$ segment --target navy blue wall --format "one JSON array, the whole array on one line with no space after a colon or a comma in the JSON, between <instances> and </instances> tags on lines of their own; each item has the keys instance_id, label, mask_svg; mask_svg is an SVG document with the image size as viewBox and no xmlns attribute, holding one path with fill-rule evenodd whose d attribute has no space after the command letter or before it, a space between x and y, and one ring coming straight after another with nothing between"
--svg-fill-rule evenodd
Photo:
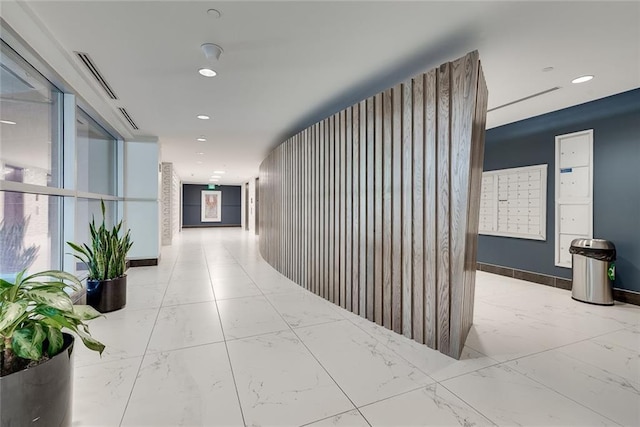
<instances>
[{"instance_id":1,"label":"navy blue wall","mask_svg":"<svg viewBox=\"0 0 640 427\"><path fill-rule=\"evenodd\" d=\"M217 186L216 191L222 191L221 222L201 222L201 192L208 189L208 185L183 184L183 227L197 226L206 227L235 226L241 226L241 186Z\"/></svg>"},{"instance_id":2,"label":"navy blue wall","mask_svg":"<svg viewBox=\"0 0 640 427\"><path fill-rule=\"evenodd\" d=\"M640 89L627 92L486 131L484 171L548 163L547 200L547 241L539 241L480 235L478 245L478 261L560 277L571 278L571 269L554 267L555 136L588 129L594 129L594 237L612 241L617 247L616 275L615 288L640 291Z\"/></svg>"}]
</instances>

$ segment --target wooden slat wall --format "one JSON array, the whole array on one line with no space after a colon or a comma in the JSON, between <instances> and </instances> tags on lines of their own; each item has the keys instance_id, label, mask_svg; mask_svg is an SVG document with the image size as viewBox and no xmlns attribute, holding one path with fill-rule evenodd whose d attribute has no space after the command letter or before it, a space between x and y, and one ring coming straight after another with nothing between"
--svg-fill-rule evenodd
<instances>
[{"instance_id":1,"label":"wooden slat wall","mask_svg":"<svg viewBox=\"0 0 640 427\"><path fill-rule=\"evenodd\" d=\"M261 165L259 184L259 229L261 255L276 269L305 288L357 314L456 358L460 357L473 317L480 184L483 160L487 91L477 51L417 76L335 114L292 137L274 150Z\"/></svg>"}]
</instances>

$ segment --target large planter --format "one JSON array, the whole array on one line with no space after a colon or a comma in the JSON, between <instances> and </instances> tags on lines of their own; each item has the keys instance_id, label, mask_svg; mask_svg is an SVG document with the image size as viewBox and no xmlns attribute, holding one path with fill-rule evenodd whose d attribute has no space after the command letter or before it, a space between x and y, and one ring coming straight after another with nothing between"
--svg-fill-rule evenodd
<instances>
[{"instance_id":1,"label":"large planter","mask_svg":"<svg viewBox=\"0 0 640 427\"><path fill-rule=\"evenodd\" d=\"M64 334L65 346L61 352L49 360L38 365L0 378L0 426L5 427L33 426L62 427L71 426L72 416L72 378L73 372L72 355L74 339L71 335Z\"/></svg>"},{"instance_id":2,"label":"large planter","mask_svg":"<svg viewBox=\"0 0 640 427\"><path fill-rule=\"evenodd\" d=\"M100 312L103 313L114 311L123 308L126 304L126 274L118 278L103 281L93 280L87 280L87 304L90 305Z\"/></svg>"}]
</instances>

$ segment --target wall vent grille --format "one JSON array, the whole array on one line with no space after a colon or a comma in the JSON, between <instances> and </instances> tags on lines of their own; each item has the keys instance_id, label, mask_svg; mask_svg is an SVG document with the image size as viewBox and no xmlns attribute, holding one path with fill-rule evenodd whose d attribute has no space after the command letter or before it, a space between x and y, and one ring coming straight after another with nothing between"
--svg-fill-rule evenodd
<instances>
[{"instance_id":1,"label":"wall vent grille","mask_svg":"<svg viewBox=\"0 0 640 427\"><path fill-rule=\"evenodd\" d=\"M118 98L113 90L100 72L95 64L91 58L87 53L79 52L74 52L80 60L85 66L89 72L94 78L99 85L103 88L109 97L114 100L117 100Z\"/></svg>"},{"instance_id":2,"label":"wall vent grille","mask_svg":"<svg viewBox=\"0 0 640 427\"><path fill-rule=\"evenodd\" d=\"M554 87L531 95L530 95L504 104L487 110L487 112L491 112L509 106L540 96L557 90L561 88L559 87Z\"/></svg>"},{"instance_id":3,"label":"wall vent grille","mask_svg":"<svg viewBox=\"0 0 640 427\"><path fill-rule=\"evenodd\" d=\"M119 109L121 113L133 129L138 130L139 128L135 122L133 120L125 108L120 107L117 109Z\"/></svg>"}]
</instances>

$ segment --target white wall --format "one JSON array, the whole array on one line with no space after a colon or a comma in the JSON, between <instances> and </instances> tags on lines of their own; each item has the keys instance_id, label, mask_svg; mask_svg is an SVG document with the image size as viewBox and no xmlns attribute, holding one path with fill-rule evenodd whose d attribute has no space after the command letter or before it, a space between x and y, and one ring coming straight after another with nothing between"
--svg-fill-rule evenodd
<instances>
[{"instance_id":1,"label":"white wall","mask_svg":"<svg viewBox=\"0 0 640 427\"><path fill-rule=\"evenodd\" d=\"M131 233L134 244L129 254L129 259L158 259L160 252L160 202L159 198L160 190L159 185L160 181L159 162L160 154L157 140L143 140L141 141L125 141L125 214L126 226L131 229Z\"/></svg>"}]
</instances>

